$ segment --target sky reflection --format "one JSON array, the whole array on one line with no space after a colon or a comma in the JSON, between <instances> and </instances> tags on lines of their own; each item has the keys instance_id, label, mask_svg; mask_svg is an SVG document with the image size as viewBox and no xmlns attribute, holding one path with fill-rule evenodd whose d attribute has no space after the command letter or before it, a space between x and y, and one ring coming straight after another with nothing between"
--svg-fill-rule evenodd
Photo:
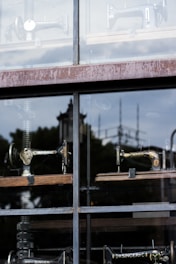
<instances>
[{"instance_id":1,"label":"sky reflection","mask_svg":"<svg viewBox=\"0 0 176 264\"><path fill-rule=\"evenodd\" d=\"M120 124L124 128L124 132L129 133L133 137L138 129L139 131L140 144L143 146L157 146L165 149L169 148L170 137L172 132L176 127L175 117L176 107L176 89L167 89L167 90L114 93L110 93L81 95L80 102L80 112L86 114L85 123L91 124L92 129L97 137L99 136L105 140L105 131L110 137L108 141L118 142L117 131ZM57 96L55 97L45 97L25 99L1 100L0 105L1 116L0 117L1 126L0 133L2 136L10 141L9 133L14 132L17 128L24 129L23 126L25 120L29 120L31 125L31 131L35 131L39 127L50 127L58 125L57 116L67 111L71 96ZM136 144L135 140L129 140L128 144ZM27 107L30 109L26 110L26 100L28 102Z\"/></svg>"}]
</instances>

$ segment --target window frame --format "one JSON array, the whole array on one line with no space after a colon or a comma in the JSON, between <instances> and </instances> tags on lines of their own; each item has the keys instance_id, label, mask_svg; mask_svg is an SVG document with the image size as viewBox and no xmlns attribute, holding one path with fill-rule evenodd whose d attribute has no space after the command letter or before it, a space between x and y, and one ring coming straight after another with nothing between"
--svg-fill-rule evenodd
<instances>
[{"instance_id":1,"label":"window frame","mask_svg":"<svg viewBox=\"0 0 176 264\"><path fill-rule=\"evenodd\" d=\"M84 214L108 212L116 212L122 210L120 207L106 207L92 208L88 206L83 208L79 206L79 131L79 97L80 93L86 93L118 91L128 91L172 88L176 87L176 59L170 59L131 61L124 62L86 65L79 65L79 0L73 0L74 9L73 20L74 25L73 40L73 65L69 66L64 66L16 70L0 71L0 99L13 98L36 97L56 95L60 95L73 94L73 117L74 121L73 134L73 153L74 157L73 172L73 207L63 208L34 209L16 210L0 210L0 216L27 215L64 214L73 214L73 263L79 263L79 217L81 213ZM123 210L134 210L135 208L131 206L131 208L123 207ZM171 208L164 209L176 210L176 206Z\"/></svg>"}]
</instances>

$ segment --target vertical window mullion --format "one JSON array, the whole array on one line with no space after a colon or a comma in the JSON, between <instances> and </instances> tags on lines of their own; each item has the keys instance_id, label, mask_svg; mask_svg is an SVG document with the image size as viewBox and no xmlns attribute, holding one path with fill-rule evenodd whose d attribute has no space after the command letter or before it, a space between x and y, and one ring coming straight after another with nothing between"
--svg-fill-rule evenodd
<instances>
[{"instance_id":1,"label":"vertical window mullion","mask_svg":"<svg viewBox=\"0 0 176 264\"><path fill-rule=\"evenodd\" d=\"M73 259L73 263L75 264L79 264L79 246L80 242L79 239L79 208L79 151L80 153L79 146L79 95L78 93L74 93L73 112L73 210Z\"/></svg>"},{"instance_id":2,"label":"vertical window mullion","mask_svg":"<svg viewBox=\"0 0 176 264\"><path fill-rule=\"evenodd\" d=\"M75 65L79 64L79 0L73 0L73 64Z\"/></svg>"}]
</instances>

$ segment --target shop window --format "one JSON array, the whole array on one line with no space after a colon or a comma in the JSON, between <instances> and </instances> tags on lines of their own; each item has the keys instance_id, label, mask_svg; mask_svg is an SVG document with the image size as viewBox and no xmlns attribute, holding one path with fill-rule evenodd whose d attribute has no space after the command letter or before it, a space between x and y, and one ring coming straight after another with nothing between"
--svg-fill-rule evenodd
<instances>
[{"instance_id":1,"label":"shop window","mask_svg":"<svg viewBox=\"0 0 176 264\"><path fill-rule=\"evenodd\" d=\"M6 69L25 68L64 65L68 65L72 64L73 58L72 52L73 24L72 20L73 14L73 10L72 1L60 1L56 0L52 1L19 1L15 0L11 1L4 1L2 0L0 4L0 11L1 15L0 18L1 22L0 31L0 48L1 58L0 69Z\"/></svg>"},{"instance_id":2,"label":"shop window","mask_svg":"<svg viewBox=\"0 0 176 264\"><path fill-rule=\"evenodd\" d=\"M104 1L99 0L95 1L90 0L88 1L81 1L81 22L80 26L81 38L81 48L80 53L81 63L97 63L117 61L140 60L142 59L170 57L175 54L175 47L173 43L175 42L175 17L174 15L175 1L157 0L158 1L150 0L135 1L122 0L116 1L112 0Z\"/></svg>"}]
</instances>

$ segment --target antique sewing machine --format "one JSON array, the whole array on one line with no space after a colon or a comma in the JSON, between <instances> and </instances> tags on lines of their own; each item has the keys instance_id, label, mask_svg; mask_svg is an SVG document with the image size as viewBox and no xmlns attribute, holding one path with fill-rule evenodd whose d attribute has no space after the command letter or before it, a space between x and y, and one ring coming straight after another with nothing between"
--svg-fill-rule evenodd
<instances>
[{"instance_id":1,"label":"antique sewing machine","mask_svg":"<svg viewBox=\"0 0 176 264\"><path fill-rule=\"evenodd\" d=\"M120 18L139 17L142 19L142 29L159 27L158 26L162 23L160 22L168 20L167 19L167 5L166 0L162 0L158 2L155 1L153 4L140 4L142 5L127 7L126 5L125 7L120 9L110 4L107 5L107 25L108 29L112 29L115 24Z\"/></svg>"},{"instance_id":2,"label":"antique sewing machine","mask_svg":"<svg viewBox=\"0 0 176 264\"><path fill-rule=\"evenodd\" d=\"M119 173L120 171L120 167L124 160L132 160L132 159L136 160L140 158L144 158L148 159L151 164L151 170L159 170L161 168L160 164L160 160L159 155L156 151L152 150L148 150L132 152L126 152L118 147L116 149L116 162L118 170Z\"/></svg>"},{"instance_id":3,"label":"antique sewing machine","mask_svg":"<svg viewBox=\"0 0 176 264\"><path fill-rule=\"evenodd\" d=\"M51 20L45 18L41 19L38 19L34 18L34 2L36 1L34 1L28 0L24 1L24 10L27 10L23 17L21 16L16 16L13 23L12 23L7 27L6 34L6 38L8 41L12 41L12 36L15 35L19 41L31 41L35 40L36 33L39 32L49 29L57 29L61 30L64 34L68 34L69 28L68 20L68 16L67 14L63 14L63 15ZM37 41L40 41L39 37Z\"/></svg>"},{"instance_id":4,"label":"antique sewing machine","mask_svg":"<svg viewBox=\"0 0 176 264\"><path fill-rule=\"evenodd\" d=\"M13 167L17 160L21 160L23 164L22 175L23 176L31 176L30 166L32 161L33 157L39 155L61 155L62 157L62 170L63 174L66 174L67 172L67 168L69 164L69 157L71 154L68 150L68 145L66 140L64 140L62 145L55 150L39 150L33 149L29 147L25 147L20 151L17 150L14 143L11 144L9 148L9 152L8 155L10 163Z\"/></svg>"},{"instance_id":5,"label":"antique sewing machine","mask_svg":"<svg viewBox=\"0 0 176 264\"><path fill-rule=\"evenodd\" d=\"M66 35L68 32L68 20L67 16L59 18L55 20L51 21L35 21L34 19L28 18L25 22L21 16L17 16L19 17L16 17L13 25L11 25L11 30L13 30L13 28L16 35L19 40L32 40L33 38L33 34L39 31L51 28L61 29Z\"/></svg>"},{"instance_id":6,"label":"antique sewing machine","mask_svg":"<svg viewBox=\"0 0 176 264\"><path fill-rule=\"evenodd\" d=\"M151 249L135 250L129 249L125 251L127 252L122 252L122 250L118 253L107 246L104 246L103 253L103 263L105 264L109 264L116 263L121 260L123 261L128 259L130 264L132 260L136 260L135 264L136 263L138 263L137 261L138 259L140 264L141 263L153 263L157 264L166 263L174 264L175 254L174 246L174 242L172 240L169 247L162 247L158 248L152 247Z\"/></svg>"},{"instance_id":7,"label":"antique sewing machine","mask_svg":"<svg viewBox=\"0 0 176 264\"><path fill-rule=\"evenodd\" d=\"M42 254L38 252L34 245L34 240L33 235L31 231L31 224L28 216L21 216L21 221L17 223L17 246L16 251L14 250L10 251L8 256L7 263L8 264L71 264L72 262L72 248L67 248L64 250L60 250L62 252L60 253L59 254L59 250L53 250L53 251L57 251L53 254L49 254L47 250L47 257L43 257Z\"/></svg>"},{"instance_id":8,"label":"antique sewing machine","mask_svg":"<svg viewBox=\"0 0 176 264\"><path fill-rule=\"evenodd\" d=\"M21 221L17 223L17 234L16 236L17 240L16 247L16 251L12 250L8 255L7 264L68 264L72 263L72 249L58 250L50 255L47 251L44 256L39 252L36 249L34 245L34 240L33 235L31 229L31 222L29 216L21 216ZM23 165L22 172L21 176L28 177L28 179L33 176L30 171L30 167L33 157L40 155L62 155L62 170L63 174L67 174L67 167L69 163L69 155L72 155L68 150L67 140L64 140L61 146L54 150L39 150L33 149L29 147L29 143L27 147L22 148L21 151L18 151L13 142L9 148L9 161L13 167L17 160L21 161Z\"/></svg>"}]
</instances>

